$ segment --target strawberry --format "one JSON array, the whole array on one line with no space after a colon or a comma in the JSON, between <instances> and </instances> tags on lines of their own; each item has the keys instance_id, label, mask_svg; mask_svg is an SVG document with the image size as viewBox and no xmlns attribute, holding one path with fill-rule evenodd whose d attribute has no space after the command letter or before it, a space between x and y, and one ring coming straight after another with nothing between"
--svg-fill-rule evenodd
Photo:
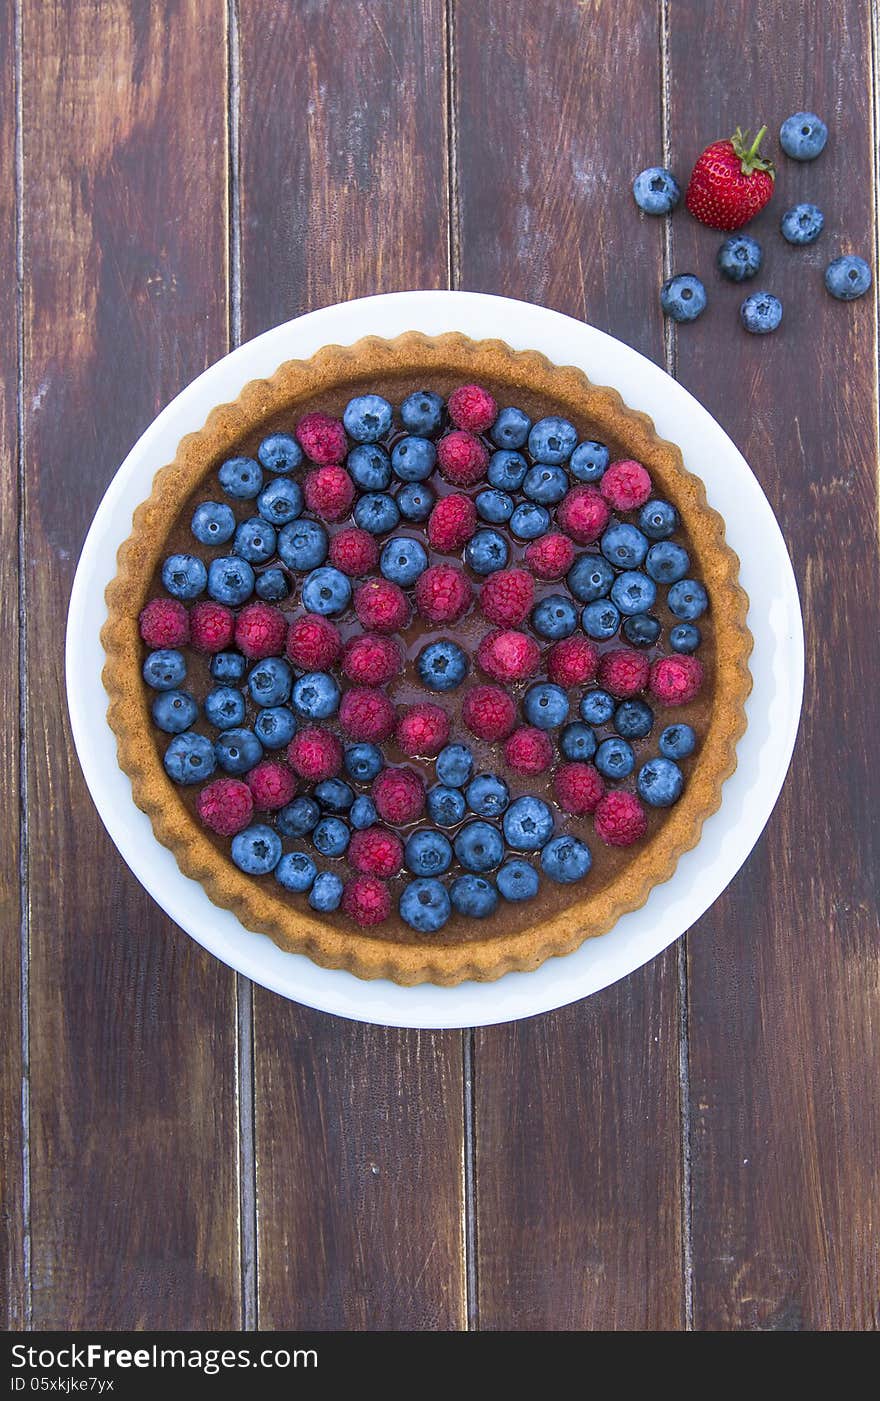
<instances>
[{"instance_id":1,"label":"strawberry","mask_svg":"<svg viewBox=\"0 0 880 1401\"><path fill-rule=\"evenodd\" d=\"M730 231L743 226L766 205L772 195L775 170L772 161L759 155L759 147L767 127L762 127L750 145L750 136L739 128L730 139L716 142L706 148L697 160L690 178L686 196L686 207L695 218L712 228Z\"/></svg>"}]
</instances>

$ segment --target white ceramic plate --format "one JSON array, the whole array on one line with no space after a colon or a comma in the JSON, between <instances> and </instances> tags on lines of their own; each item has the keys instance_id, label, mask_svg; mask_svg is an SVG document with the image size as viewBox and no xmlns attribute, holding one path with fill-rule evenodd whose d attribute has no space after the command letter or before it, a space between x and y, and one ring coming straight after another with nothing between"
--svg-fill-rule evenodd
<instances>
[{"instance_id":1,"label":"white ceramic plate","mask_svg":"<svg viewBox=\"0 0 880 1401\"><path fill-rule=\"evenodd\" d=\"M68 699L75 743L88 786L106 828L129 867L171 918L222 961L271 990L312 1007L362 1021L414 1027L463 1027L501 1022L540 1013L590 995L649 961L696 921L726 887L751 852L777 800L792 755L802 700L804 652L801 612L792 568L776 519L755 477L735 446L704 408L658 367L624 344L581 322L537 306L480 293L429 291L374 296L317 311L266 332L205 371L158 416L123 462L98 508L79 562L70 603L66 658ZM738 747L738 769L724 786L722 807L705 825L698 847L683 856L671 881L655 888L644 907L623 917L611 932L530 973L511 973L493 983L403 988L386 981L364 982L345 972L322 969L301 956L284 953L265 936L247 931L232 913L216 908L200 885L181 873L172 854L154 839L149 819L133 804L129 780L117 765L115 738L106 721L107 697L100 679L105 657L98 635L106 617L104 590L114 573L117 548L129 536L134 508L149 494L154 472L174 457L181 436L202 426L212 406L235 399L248 380L269 375L286 359L307 357L327 343L348 344L369 333L390 338L411 328L433 335L456 329L475 338L499 337L518 349L536 348L557 363L579 365L595 382L615 386L629 405L650 413L661 436L680 444L687 466L704 479L710 503L725 517L728 541L740 556L754 644L747 730Z\"/></svg>"}]
</instances>

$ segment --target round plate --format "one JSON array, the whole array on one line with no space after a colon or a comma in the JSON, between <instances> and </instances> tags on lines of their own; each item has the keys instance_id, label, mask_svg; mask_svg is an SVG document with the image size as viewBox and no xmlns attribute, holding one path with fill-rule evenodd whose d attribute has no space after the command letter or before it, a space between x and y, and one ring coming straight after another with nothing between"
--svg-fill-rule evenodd
<instances>
[{"instance_id":1,"label":"round plate","mask_svg":"<svg viewBox=\"0 0 880 1401\"><path fill-rule=\"evenodd\" d=\"M756 479L735 446L704 408L667 374L628 346L581 322L541 307L485 294L429 291L381 295L325 308L270 330L206 370L157 417L123 462L97 510L79 562L70 603L66 644L67 690L74 740L89 789L108 832L131 870L173 920L226 964L275 992L318 1009L363 1021L413 1027L468 1027L531 1016L592 994L649 961L694 923L726 887L752 850L778 798L793 751L802 700L804 649L801 614L793 571L778 524ZM705 480L709 501L725 518L728 541L741 559L741 581L751 600L748 621L754 640L747 730L738 747L738 769L724 785L722 807L705 823L699 845L682 857L671 881L654 888L644 907L622 917L612 931L563 958L552 958L534 972L509 974L492 983L405 987L321 968L303 956L285 953L266 937L246 930L232 913L214 906L200 884L181 874L172 853L155 840L148 817L133 804L129 779L117 765L115 738L106 721L107 697L100 678L105 658L99 634L106 617L105 588L114 574L117 549L130 533L134 508L149 495L155 471L173 459L181 437L201 427L214 405L234 400L249 379L268 376L287 358L307 358L327 343L348 344L367 334L392 337L414 328L432 336L455 329L476 339L499 337L517 349L537 349L556 363L577 365L597 383L616 387L629 405L650 414L660 435L680 445L686 465Z\"/></svg>"}]
</instances>

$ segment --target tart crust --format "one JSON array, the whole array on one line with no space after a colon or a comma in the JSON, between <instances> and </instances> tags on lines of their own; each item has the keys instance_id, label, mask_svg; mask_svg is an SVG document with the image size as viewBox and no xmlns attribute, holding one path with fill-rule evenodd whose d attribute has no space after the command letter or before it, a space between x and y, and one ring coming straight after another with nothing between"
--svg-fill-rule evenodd
<instances>
[{"instance_id":1,"label":"tart crust","mask_svg":"<svg viewBox=\"0 0 880 1401\"><path fill-rule=\"evenodd\" d=\"M703 482L685 469L679 448L659 438L649 417L627 406L615 390L594 385L578 368L557 366L536 351L517 352L498 339L476 342L456 332L433 338L409 331L391 341L369 336L348 347L326 346L308 360L284 362L269 379L249 381L235 402L214 408L202 429L182 439L173 462L156 473L150 497L134 512L132 533L118 552L118 573L106 590L108 616L101 635L107 658L102 678L109 697L108 720L117 737L119 764L130 778L135 803L149 815L156 838L173 852L182 872L200 882L216 905L232 910L247 929L267 934L284 950L304 954L323 967L347 970L362 978L387 978L404 985L496 979L508 972L534 970L550 957L569 954L588 938L609 932L620 916L643 905L654 886L670 878L681 855L697 845L704 821L720 807L722 784L736 767L736 745L746 726L745 702L752 685L747 663L753 642L746 624L748 598L738 583L739 559L725 542L723 519L707 503ZM630 455L646 464L658 488L675 503L685 519L701 576L711 595L716 643L713 703L707 733L684 794L657 831L601 892L575 900L561 912L513 935L485 938L444 945L441 934L413 945L328 925L316 914L296 909L270 887L242 873L221 855L193 818L166 775L152 733L146 690L142 680L138 618L169 534L191 492L234 444L280 414L304 409L316 395L333 389L372 383L393 374L459 375L463 382L487 378L510 387L512 402L518 387L552 399L562 413L590 420L601 437L624 441Z\"/></svg>"}]
</instances>

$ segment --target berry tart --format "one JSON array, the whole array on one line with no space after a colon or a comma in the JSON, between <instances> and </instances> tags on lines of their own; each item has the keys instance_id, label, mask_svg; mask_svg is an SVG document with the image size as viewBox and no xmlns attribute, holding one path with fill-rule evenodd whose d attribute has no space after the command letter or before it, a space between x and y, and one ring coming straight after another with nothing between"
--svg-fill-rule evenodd
<instances>
[{"instance_id":1,"label":"berry tart","mask_svg":"<svg viewBox=\"0 0 880 1401\"><path fill-rule=\"evenodd\" d=\"M749 689L747 603L721 521L675 446L659 439L650 420L576 370L497 342L408 333L392 341L370 338L286 364L213 412L202 430L185 438L136 513L107 596L105 681L121 766L131 778L134 797L182 868L246 926L326 966L407 984L494 978L569 952L641 904L695 843L735 763Z\"/></svg>"}]
</instances>

